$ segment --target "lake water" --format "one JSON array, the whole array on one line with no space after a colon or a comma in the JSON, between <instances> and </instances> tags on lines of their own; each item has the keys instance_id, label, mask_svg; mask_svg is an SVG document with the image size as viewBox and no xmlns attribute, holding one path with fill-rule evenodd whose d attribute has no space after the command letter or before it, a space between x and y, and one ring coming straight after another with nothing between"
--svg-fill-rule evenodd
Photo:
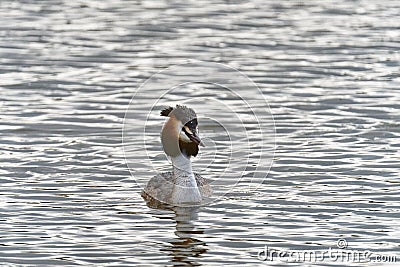
<instances>
[{"instance_id":1,"label":"lake water","mask_svg":"<svg viewBox=\"0 0 400 267\"><path fill-rule=\"evenodd\" d=\"M233 266L299 265L280 259L262 261L260 254L265 247L285 252L338 249L338 239L346 239L347 247L340 250L372 253L371 260L383 255L396 257L400 262L399 182L400 164L400 52L400 3L396 1L247 1L76 1L27 1L1 0L0 5L0 108L0 201L0 263L6 266L152 266ZM136 90L146 79L168 67L190 61L222 63L239 70L257 84L268 102L261 123L266 123L265 158L258 164L256 154L245 161L231 153L245 150L247 141L260 142L255 122L244 123L251 135L234 130L236 114L246 115L246 109L224 110L216 103L207 102L208 95L232 108L238 103L235 98L220 92L207 83L185 87L161 99L153 111L155 115L161 105L191 99L202 121L200 131L209 144L194 162L194 168L207 177L222 173L228 160L233 160L233 168L223 175L233 180L237 171L243 170L256 175L258 186L250 189L246 183L236 185L233 191L198 209L157 210L147 207L140 196L140 186L156 173L142 162L144 149L132 130L132 139L122 145L122 132L125 113L130 103L134 114L147 115L158 90L169 89L165 82L195 75L192 68L176 71L160 80L149 92L132 99ZM158 170L168 169L168 162L160 151L158 131L164 119L151 115L147 121L150 128L146 146L153 167ZM214 113L231 123L230 140L220 133L225 128L212 119ZM256 91L237 85L237 92L251 99L258 99ZM326 256L319 266L344 266L343 262ZM369 266L397 264L369 262L362 265ZM206 82L208 76L199 72L199 77ZM136 116L127 118L144 122ZM124 152L128 145L127 163Z\"/></svg>"}]
</instances>

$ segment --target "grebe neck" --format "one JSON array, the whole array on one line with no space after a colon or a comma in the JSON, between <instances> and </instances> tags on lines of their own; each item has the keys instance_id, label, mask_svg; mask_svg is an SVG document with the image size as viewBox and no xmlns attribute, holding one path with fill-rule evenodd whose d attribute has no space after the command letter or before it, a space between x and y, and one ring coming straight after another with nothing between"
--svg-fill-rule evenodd
<instances>
[{"instance_id":1,"label":"grebe neck","mask_svg":"<svg viewBox=\"0 0 400 267\"><path fill-rule=\"evenodd\" d=\"M171 158L172 163L173 167L173 174L175 182L174 187L171 198L172 198L172 203L182 204L183 203L188 203L201 202L202 198L199 189L198 189L196 180L194 175L192 169L190 158L185 155L181 153L177 156Z\"/></svg>"}]
</instances>

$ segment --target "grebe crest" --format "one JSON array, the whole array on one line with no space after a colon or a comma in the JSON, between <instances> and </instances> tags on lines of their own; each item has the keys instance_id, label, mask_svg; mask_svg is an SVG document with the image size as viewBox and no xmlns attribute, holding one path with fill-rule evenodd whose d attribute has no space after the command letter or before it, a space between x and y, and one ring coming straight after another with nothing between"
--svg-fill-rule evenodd
<instances>
[{"instance_id":1,"label":"grebe crest","mask_svg":"<svg viewBox=\"0 0 400 267\"><path fill-rule=\"evenodd\" d=\"M169 117L162 129L161 134L161 140L164 152L170 157L172 165L172 172L158 174L149 181L142 193L142 197L150 204L153 202L161 202L174 205L189 205L198 204L206 197L211 196L212 191L207 181L197 173L193 173L190 158L197 155L199 151L199 145L204 146L198 134L198 125L197 116L194 110L186 106L176 104L176 108L170 107L166 108L161 111L161 116Z\"/></svg>"}]
</instances>

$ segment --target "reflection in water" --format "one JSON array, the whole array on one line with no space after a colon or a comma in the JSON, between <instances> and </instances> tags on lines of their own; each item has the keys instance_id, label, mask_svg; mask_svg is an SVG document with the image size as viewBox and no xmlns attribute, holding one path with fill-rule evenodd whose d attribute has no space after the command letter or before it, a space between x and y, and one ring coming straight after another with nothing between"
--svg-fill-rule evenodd
<instances>
[{"instance_id":1,"label":"reflection in water","mask_svg":"<svg viewBox=\"0 0 400 267\"><path fill-rule=\"evenodd\" d=\"M168 209L172 210L176 214L173 217L176 223L176 231L174 232L178 239L168 242L172 245L164 247L159 250L169 252L171 259L171 265L176 266L197 266L201 265L196 260L196 258L199 258L203 253L207 251L206 247L206 243L196 238L197 235L205 233L204 231L197 229L193 223L198 219L198 207L168 207L164 206L164 209Z\"/></svg>"}]
</instances>

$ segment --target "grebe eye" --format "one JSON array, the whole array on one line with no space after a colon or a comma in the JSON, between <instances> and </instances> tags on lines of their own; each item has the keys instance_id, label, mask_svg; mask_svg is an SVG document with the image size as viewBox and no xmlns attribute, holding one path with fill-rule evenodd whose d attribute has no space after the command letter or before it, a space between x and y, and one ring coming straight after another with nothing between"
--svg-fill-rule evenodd
<instances>
[{"instance_id":1,"label":"grebe eye","mask_svg":"<svg viewBox=\"0 0 400 267\"><path fill-rule=\"evenodd\" d=\"M190 121L185 124L187 126L191 128L195 128L197 125L197 121L198 120L194 119Z\"/></svg>"}]
</instances>

